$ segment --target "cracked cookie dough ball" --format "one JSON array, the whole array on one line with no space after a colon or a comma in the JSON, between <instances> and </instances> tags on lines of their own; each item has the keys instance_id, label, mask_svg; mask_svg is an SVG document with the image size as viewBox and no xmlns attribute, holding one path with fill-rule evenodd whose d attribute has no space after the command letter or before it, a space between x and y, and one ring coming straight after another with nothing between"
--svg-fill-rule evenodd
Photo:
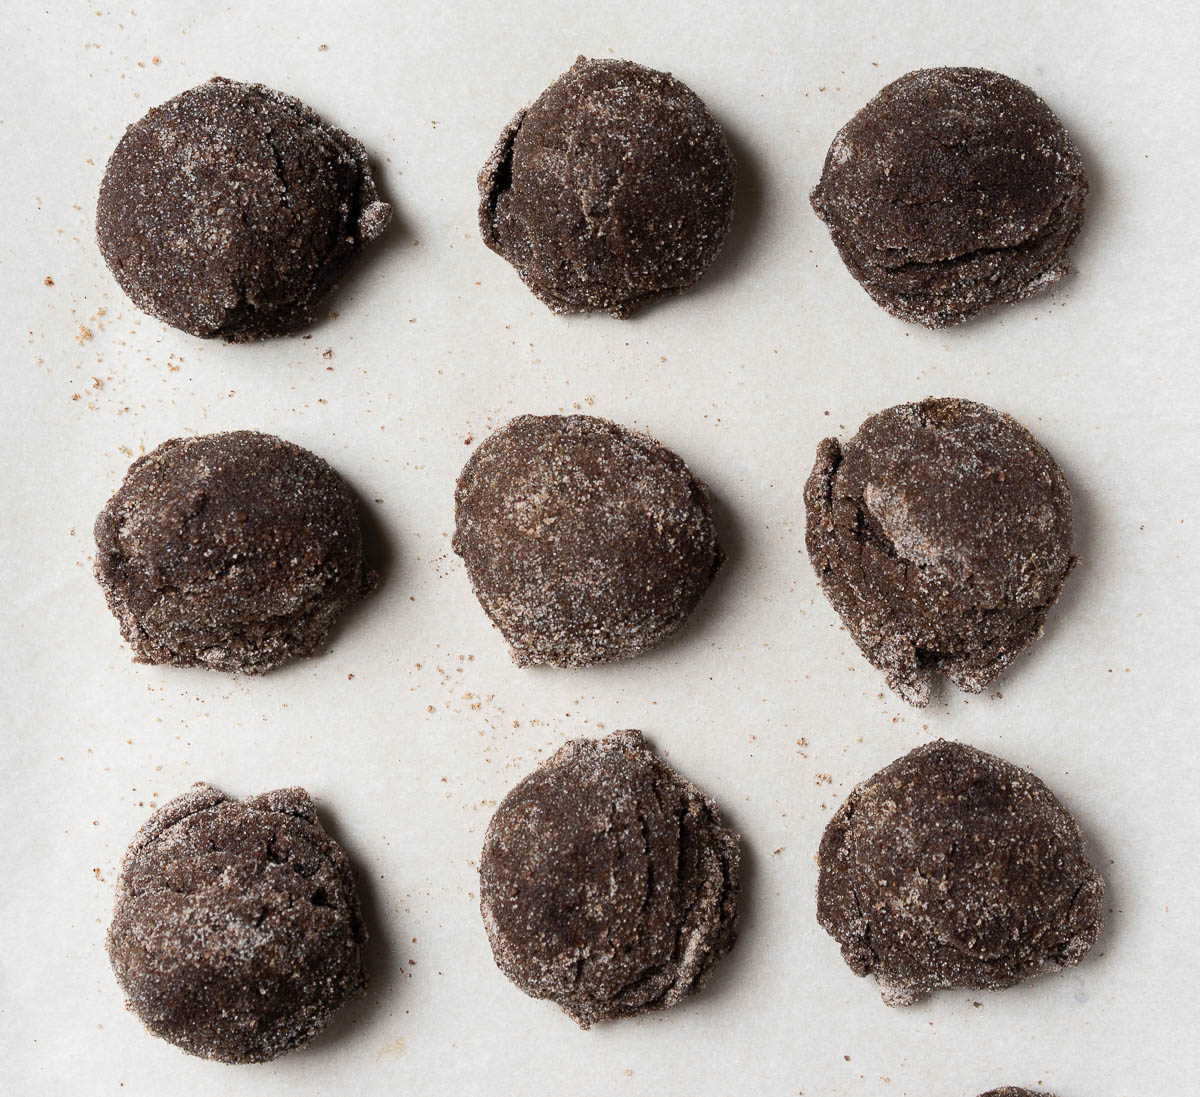
<instances>
[{"instance_id":1,"label":"cracked cookie dough ball","mask_svg":"<svg viewBox=\"0 0 1200 1097\"><path fill-rule=\"evenodd\" d=\"M384 232L392 208L379 198L362 143L324 123L299 100L258 84L239 83L218 77L179 95L152 110L124 133L105 170L97 210L97 239L105 260L122 289L140 309L192 335L246 341L289 332L313 322L322 298L366 244Z\"/></svg>"},{"instance_id":2,"label":"cracked cookie dough ball","mask_svg":"<svg viewBox=\"0 0 1200 1097\"><path fill-rule=\"evenodd\" d=\"M1086 858L1078 826L1070 814L1036 776L997 757L960 743L941 740L913 750L856 787L826 827L819 849L818 921L841 946L843 959L858 976L875 975L887 1005L905 1005L938 988L1003 989L1043 972L1078 965L1096 940L1102 928L1103 880Z\"/></svg>"},{"instance_id":3,"label":"cracked cookie dough ball","mask_svg":"<svg viewBox=\"0 0 1200 1097\"><path fill-rule=\"evenodd\" d=\"M701 987L715 962L732 948L737 933L739 837L723 826L717 805L655 755L638 731L617 731L600 740L572 739L506 795L489 824L481 859L481 911L497 965L526 995L553 1000L585 1030L594 1022L671 1007Z\"/></svg>"},{"instance_id":4,"label":"cracked cookie dough ball","mask_svg":"<svg viewBox=\"0 0 1200 1097\"><path fill-rule=\"evenodd\" d=\"M201 667L252 674L265 672L293 658L312 654L324 641L336 617L375 585L375 575L364 564L362 534L356 501L349 487L321 457L281 439L250 430L169 440L136 461L95 522L96 576L137 662Z\"/></svg>"},{"instance_id":5,"label":"cracked cookie dough ball","mask_svg":"<svg viewBox=\"0 0 1200 1097\"><path fill-rule=\"evenodd\" d=\"M897 406L870 417L844 447L833 437L822 442L805 490L807 552L824 591L864 656L886 674L888 685L912 705L927 705L935 671L968 692L981 692L1040 632L1073 564L1071 499L1067 481L1049 453L1014 418L977 403L946 397Z\"/></svg>"},{"instance_id":6,"label":"cracked cookie dough ball","mask_svg":"<svg viewBox=\"0 0 1200 1097\"><path fill-rule=\"evenodd\" d=\"M590 60L582 57L507 126L479 176L481 239L513 266L531 291L556 313L602 310L624 318L660 296L681 292L696 283L717 255L732 219L736 168L724 134L701 100L673 76L622 60Z\"/></svg>"},{"instance_id":7,"label":"cracked cookie dough ball","mask_svg":"<svg viewBox=\"0 0 1200 1097\"><path fill-rule=\"evenodd\" d=\"M1021 299L1051 286L1069 272L1068 249L1081 229L1088 184L1079 152L1058 119L1030 88L1006 76L978 68L935 68L911 72L885 87L840 130L828 153L820 182L811 193L812 208L826 225L847 268L878 304L897 317L933 328L959 322L988 307Z\"/></svg>"},{"instance_id":8,"label":"cracked cookie dough ball","mask_svg":"<svg viewBox=\"0 0 1200 1097\"><path fill-rule=\"evenodd\" d=\"M312 800L302 788L281 789L238 802L201 782L159 809L139 831L123 860L107 947L112 967L134 1013L152 1033L195 1055L228 1063L265 1062L307 1043L328 1024L335 1011L366 988L363 949L367 938L350 864L344 851L320 826Z\"/></svg>"},{"instance_id":9,"label":"cracked cookie dough ball","mask_svg":"<svg viewBox=\"0 0 1200 1097\"><path fill-rule=\"evenodd\" d=\"M464 559L474 591L491 620L501 630L518 665L588 666L636 656L678 631L701 598L724 560L715 531L707 492L679 457L648 437L603 419L587 416L519 416L476 448L457 482L454 551Z\"/></svg>"}]
</instances>

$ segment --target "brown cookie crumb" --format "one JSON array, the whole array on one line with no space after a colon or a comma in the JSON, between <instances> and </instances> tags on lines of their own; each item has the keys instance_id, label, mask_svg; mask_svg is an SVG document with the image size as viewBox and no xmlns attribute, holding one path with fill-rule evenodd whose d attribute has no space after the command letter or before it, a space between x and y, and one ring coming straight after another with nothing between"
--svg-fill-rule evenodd
<instances>
[{"instance_id":1,"label":"brown cookie crumb","mask_svg":"<svg viewBox=\"0 0 1200 1097\"><path fill-rule=\"evenodd\" d=\"M526 995L553 1000L586 1030L593 1022L668 1008L700 988L715 962L733 947L737 928L739 837L724 827L716 804L654 755L639 731L619 731L599 740L573 739L507 794L489 824L481 859L481 911L497 965Z\"/></svg>"},{"instance_id":2,"label":"brown cookie crumb","mask_svg":"<svg viewBox=\"0 0 1200 1097\"><path fill-rule=\"evenodd\" d=\"M193 666L258 675L296 657L310 655L323 643L336 617L376 583L374 573L364 564L361 527L356 500L346 483L321 457L281 439L251 430L169 440L133 463L120 487L95 520L96 576L138 662Z\"/></svg>"},{"instance_id":3,"label":"brown cookie crumb","mask_svg":"<svg viewBox=\"0 0 1200 1097\"><path fill-rule=\"evenodd\" d=\"M732 219L736 167L723 132L692 90L668 74L622 60L590 60L582 57L506 127L478 178L481 239L513 266L531 291L556 313L602 310L624 318L660 296L681 292L697 282L717 255Z\"/></svg>"},{"instance_id":4,"label":"brown cookie crumb","mask_svg":"<svg viewBox=\"0 0 1200 1097\"><path fill-rule=\"evenodd\" d=\"M325 123L297 99L258 84L240 83L217 77L158 106L127 130L106 166L97 207L97 238L106 262L121 287L139 308L192 335L246 341L286 333L311 323L318 316L320 300L367 243L382 234L392 209L379 198L362 143Z\"/></svg>"},{"instance_id":5,"label":"brown cookie crumb","mask_svg":"<svg viewBox=\"0 0 1200 1097\"><path fill-rule=\"evenodd\" d=\"M662 642L684 624L723 562L706 491L679 457L648 437L592 416L519 416L479 446L464 467L456 489L456 527L452 549L463 558L478 601L507 640L518 665L588 666L633 657Z\"/></svg>"},{"instance_id":6,"label":"brown cookie crumb","mask_svg":"<svg viewBox=\"0 0 1200 1097\"><path fill-rule=\"evenodd\" d=\"M1004 75L977 68L935 68L911 72L885 87L835 137L811 200L850 272L878 304L902 319L935 328L965 320L982 309L1026 297L1053 285L1069 271L1068 249L1081 229L1088 184L1079 152L1058 119L1030 88Z\"/></svg>"},{"instance_id":7,"label":"brown cookie crumb","mask_svg":"<svg viewBox=\"0 0 1200 1097\"><path fill-rule=\"evenodd\" d=\"M124 857L106 949L129 1006L152 1033L195 1055L230 1063L264 1062L305 1044L324 1028L340 1005L362 993L367 982L361 956L367 938L350 864L342 848L322 829L311 799L302 788L283 789L238 801L201 782L189 792L166 803L144 824Z\"/></svg>"},{"instance_id":8,"label":"brown cookie crumb","mask_svg":"<svg viewBox=\"0 0 1200 1097\"><path fill-rule=\"evenodd\" d=\"M886 674L888 685L912 705L927 705L935 672L967 691L979 693L1037 636L1073 565L1071 500L1067 481L1049 453L1012 417L971 401L943 398L896 406L869 418L843 447L834 437L822 442L805 489L807 551L822 588L865 657Z\"/></svg>"},{"instance_id":9,"label":"brown cookie crumb","mask_svg":"<svg viewBox=\"0 0 1200 1097\"><path fill-rule=\"evenodd\" d=\"M1041 973L1079 964L1101 932L1104 882L1086 858L1079 829L1071 815L1036 776L997 757L960 743L941 740L913 750L856 787L825 829L819 850L818 921L840 943L844 960L858 976L875 975L887 1005L907 1004L938 988L1002 989Z\"/></svg>"}]
</instances>

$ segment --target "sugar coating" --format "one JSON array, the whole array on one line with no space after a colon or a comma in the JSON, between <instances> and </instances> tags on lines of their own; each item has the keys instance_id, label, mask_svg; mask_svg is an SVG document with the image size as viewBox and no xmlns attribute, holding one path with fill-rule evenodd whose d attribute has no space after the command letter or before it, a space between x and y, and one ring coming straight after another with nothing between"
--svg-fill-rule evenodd
<instances>
[{"instance_id":1,"label":"sugar coating","mask_svg":"<svg viewBox=\"0 0 1200 1097\"><path fill-rule=\"evenodd\" d=\"M1101 932L1104 882L1086 858L1078 825L1038 777L997 757L960 743L941 740L915 749L855 788L826 827L819 849L818 921L840 943L844 960L858 976L875 975L887 1005L909 1004L930 991L953 988L1002 989L1044 972L1079 964Z\"/></svg>"},{"instance_id":2,"label":"sugar coating","mask_svg":"<svg viewBox=\"0 0 1200 1097\"><path fill-rule=\"evenodd\" d=\"M1030 88L1004 75L977 68L933 68L909 73L888 85L850 120L832 142L820 181L811 194L812 207L827 226L846 266L878 304L902 319L935 328L964 320L987 307L1018 300L1048 288L1069 272L1068 249L1081 228L1088 184L1079 152L1059 120Z\"/></svg>"},{"instance_id":3,"label":"sugar coating","mask_svg":"<svg viewBox=\"0 0 1200 1097\"><path fill-rule=\"evenodd\" d=\"M381 234L390 220L391 206L380 201L362 143L323 122L299 100L259 84L240 83L217 77L156 107L126 131L104 170L97 211L97 238L104 258L121 287L139 308L192 335L242 341L290 332L315 320L321 299L365 245Z\"/></svg>"},{"instance_id":4,"label":"sugar coating","mask_svg":"<svg viewBox=\"0 0 1200 1097\"><path fill-rule=\"evenodd\" d=\"M678 631L725 560L715 532L707 491L679 457L652 439L611 422L590 416L524 416L516 418L478 447L465 466L457 484L453 550L463 558L477 598L509 644L518 665L586 666L634 657Z\"/></svg>"},{"instance_id":5,"label":"sugar coating","mask_svg":"<svg viewBox=\"0 0 1200 1097\"><path fill-rule=\"evenodd\" d=\"M507 794L489 824L481 859L481 911L497 965L526 995L551 999L585 1029L595 1022L671 1007L701 987L715 962L733 946L737 933L739 837L724 827L716 804L654 755L639 731L627 730L596 740L572 740Z\"/></svg>"},{"instance_id":6,"label":"sugar coating","mask_svg":"<svg viewBox=\"0 0 1200 1097\"><path fill-rule=\"evenodd\" d=\"M912 705L927 706L935 672L968 692L981 692L1036 638L1073 565L1071 499L1066 479L1049 453L1014 418L975 402L951 398L895 406L869 418L845 446L832 437L821 442L805 491L807 553L824 591L866 659L885 673L889 686Z\"/></svg>"},{"instance_id":7,"label":"sugar coating","mask_svg":"<svg viewBox=\"0 0 1200 1097\"><path fill-rule=\"evenodd\" d=\"M700 99L673 76L623 60L590 60L582 57L506 127L478 177L480 231L485 244L509 261L532 292L556 313L602 310L624 318L660 296L681 292L695 283L715 259L732 219L737 168L723 133Z\"/></svg>"},{"instance_id":8,"label":"sugar coating","mask_svg":"<svg viewBox=\"0 0 1200 1097\"><path fill-rule=\"evenodd\" d=\"M286 788L238 801L200 782L191 791L164 804L138 832L123 860L107 947L112 967L132 1009L151 1032L194 1055L230 1063L265 1062L308 1042L327 1025L336 1009L366 988L362 957L366 936L351 867L344 851L321 827L312 800L302 788Z\"/></svg>"},{"instance_id":9,"label":"sugar coating","mask_svg":"<svg viewBox=\"0 0 1200 1097\"><path fill-rule=\"evenodd\" d=\"M121 486L95 520L96 576L138 662L260 674L294 658L310 655L323 643L336 617L375 585L375 575L365 564L357 502L343 479L321 457L279 438L251 430L168 440L132 464Z\"/></svg>"}]
</instances>

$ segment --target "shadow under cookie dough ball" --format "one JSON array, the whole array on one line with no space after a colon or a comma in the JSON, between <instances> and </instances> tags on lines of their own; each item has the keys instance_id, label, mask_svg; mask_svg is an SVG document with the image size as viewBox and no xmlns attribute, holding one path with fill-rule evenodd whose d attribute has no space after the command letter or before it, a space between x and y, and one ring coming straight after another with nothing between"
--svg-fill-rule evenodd
<instances>
[{"instance_id":1,"label":"shadow under cookie dough ball","mask_svg":"<svg viewBox=\"0 0 1200 1097\"><path fill-rule=\"evenodd\" d=\"M457 485L454 551L464 559L474 591L491 620L501 630L518 665L588 666L633 657L663 641L683 625L721 566L724 556L718 545L707 492L679 457L648 437L602 419L586 416L519 416L479 446L463 470Z\"/></svg>"},{"instance_id":2,"label":"shadow under cookie dough ball","mask_svg":"<svg viewBox=\"0 0 1200 1097\"><path fill-rule=\"evenodd\" d=\"M100 250L119 285L139 308L189 334L243 341L290 332L315 320L321 299L365 245L383 233L392 209L379 199L362 143L324 123L299 100L261 85L234 82L217 77L153 109L125 132L105 170L97 209L97 233Z\"/></svg>"},{"instance_id":3,"label":"shadow under cookie dough ball","mask_svg":"<svg viewBox=\"0 0 1200 1097\"><path fill-rule=\"evenodd\" d=\"M553 1000L585 1030L594 1022L671 1007L702 986L714 963L732 948L736 937L739 852L738 836L723 826L717 805L655 755L638 731L619 731L599 740L573 739L507 794L489 824L481 859L481 910L497 966L528 996Z\"/></svg>"},{"instance_id":4,"label":"shadow under cookie dough ball","mask_svg":"<svg viewBox=\"0 0 1200 1097\"><path fill-rule=\"evenodd\" d=\"M887 1005L905 1005L938 988L1003 989L1043 972L1079 964L1101 932L1104 882L1086 858L1079 829L1071 815L1037 777L997 757L956 742L938 741L915 749L855 788L826 828L819 848L818 921L841 946L843 959L858 976L875 975Z\"/></svg>"},{"instance_id":5,"label":"shadow under cookie dough ball","mask_svg":"<svg viewBox=\"0 0 1200 1097\"><path fill-rule=\"evenodd\" d=\"M107 946L113 969L133 1011L152 1033L197 1056L232 1063L264 1062L305 1044L327 1025L336 1009L363 992L366 982L362 956L366 938L351 867L344 851L320 826L313 803L303 788L282 789L237 802L203 782L158 810L135 836L122 865Z\"/></svg>"},{"instance_id":6,"label":"shadow under cookie dough ball","mask_svg":"<svg viewBox=\"0 0 1200 1097\"><path fill-rule=\"evenodd\" d=\"M624 318L660 296L681 292L696 283L717 255L732 219L736 166L722 130L692 90L668 74L622 60L590 60L582 57L507 126L479 176L479 222L483 241L512 265L532 292L556 313L602 310Z\"/></svg>"},{"instance_id":7,"label":"shadow under cookie dough ball","mask_svg":"<svg viewBox=\"0 0 1200 1097\"><path fill-rule=\"evenodd\" d=\"M977 403L946 397L896 406L869 418L843 447L834 437L821 442L805 491L807 551L823 590L865 657L886 674L888 685L913 706L927 705L935 672L968 692L981 692L1040 632L1073 564L1071 499L1066 479L1048 452L1014 418Z\"/></svg>"},{"instance_id":8,"label":"shadow under cookie dough ball","mask_svg":"<svg viewBox=\"0 0 1200 1097\"><path fill-rule=\"evenodd\" d=\"M169 440L133 463L120 487L95 520L96 576L138 662L260 674L296 657L310 655L323 643L335 619L374 585L376 576L365 566L359 513L354 495L338 474L319 456L276 437L250 430Z\"/></svg>"},{"instance_id":9,"label":"shadow under cookie dough ball","mask_svg":"<svg viewBox=\"0 0 1200 1097\"><path fill-rule=\"evenodd\" d=\"M977 68L935 68L911 72L885 87L835 137L811 200L850 272L878 304L897 317L935 328L962 321L986 307L1016 301L1051 286L1069 272L1068 249L1081 229L1088 184L1079 152L1058 119L1030 88L1004 75Z\"/></svg>"}]
</instances>

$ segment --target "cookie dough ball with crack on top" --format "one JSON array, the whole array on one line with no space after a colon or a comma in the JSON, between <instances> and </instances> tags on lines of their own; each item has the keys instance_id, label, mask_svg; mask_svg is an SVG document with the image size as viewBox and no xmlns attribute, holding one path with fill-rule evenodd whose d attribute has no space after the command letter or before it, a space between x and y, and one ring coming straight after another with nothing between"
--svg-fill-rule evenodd
<instances>
[{"instance_id":1,"label":"cookie dough ball with crack on top","mask_svg":"<svg viewBox=\"0 0 1200 1097\"><path fill-rule=\"evenodd\" d=\"M1068 252L1082 225L1088 183L1078 149L1048 106L1028 87L1004 75L977 68L933 68L909 73L885 87L835 137L811 200L848 269L873 299L895 316L933 328L960 322L986 308L1022 299L1054 284L1070 271Z\"/></svg>"},{"instance_id":2,"label":"cookie dough ball with crack on top","mask_svg":"<svg viewBox=\"0 0 1200 1097\"><path fill-rule=\"evenodd\" d=\"M732 948L736 936L739 852L738 836L723 826L717 805L652 753L639 731L620 731L599 740L573 739L507 794L489 824L481 859L481 910L497 965L526 995L552 1000L585 1029L595 1022L674 1006L704 983L716 961Z\"/></svg>"},{"instance_id":3,"label":"cookie dough ball with crack on top","mask_svg":"<svg viewBox=\"0 0 1200 1097\"><path fill-rule=\"evenodd\" d=\"M920 707L928 703L935 673L944 675L961 689L980 693L1037 637L1074 563L1071 498L1066 479L1049 453L1012 417L971 401L947 398L897 406L870 417L844 446L832 437L822 442L805 490L807 552L823 590L861 651L905 700Z\"/></svg>"},{"instance_id":4,"label":"cookie dough ball with crack on top","mask_svg":"<svg viewBox=\"0 0 1200 1097\"><path fill-rule=\"evenodd\" d=\"M105 169L97 211L97 238L106 263L126 294L140 308L168 324L194 335L244 341L291 332L314 321L325 295L368 243L384 233L392 208L380 199L361 142L326 124L297 99L261 85L236 82L217 77L158 106L126 131Z\"/></svg>"},{"instance_id":5,"label":"cookie dough ball with crack on top","mask_svg":"<svg viewBox=\"0 0 1200 1097\"><path fill-rule=\"evenodd\" d=\"M229 1063L265 1062L307 1043L328 1024L339 1007L364 991L363 949L367 938L350 864L343 850L322 828L311 799L302 788L283 789L237 802L204 783L162 806L138 832L123 861L107 946L112 967L134 1013L152 1033L194 1055Z\"/></svg>"}]
</instances>

